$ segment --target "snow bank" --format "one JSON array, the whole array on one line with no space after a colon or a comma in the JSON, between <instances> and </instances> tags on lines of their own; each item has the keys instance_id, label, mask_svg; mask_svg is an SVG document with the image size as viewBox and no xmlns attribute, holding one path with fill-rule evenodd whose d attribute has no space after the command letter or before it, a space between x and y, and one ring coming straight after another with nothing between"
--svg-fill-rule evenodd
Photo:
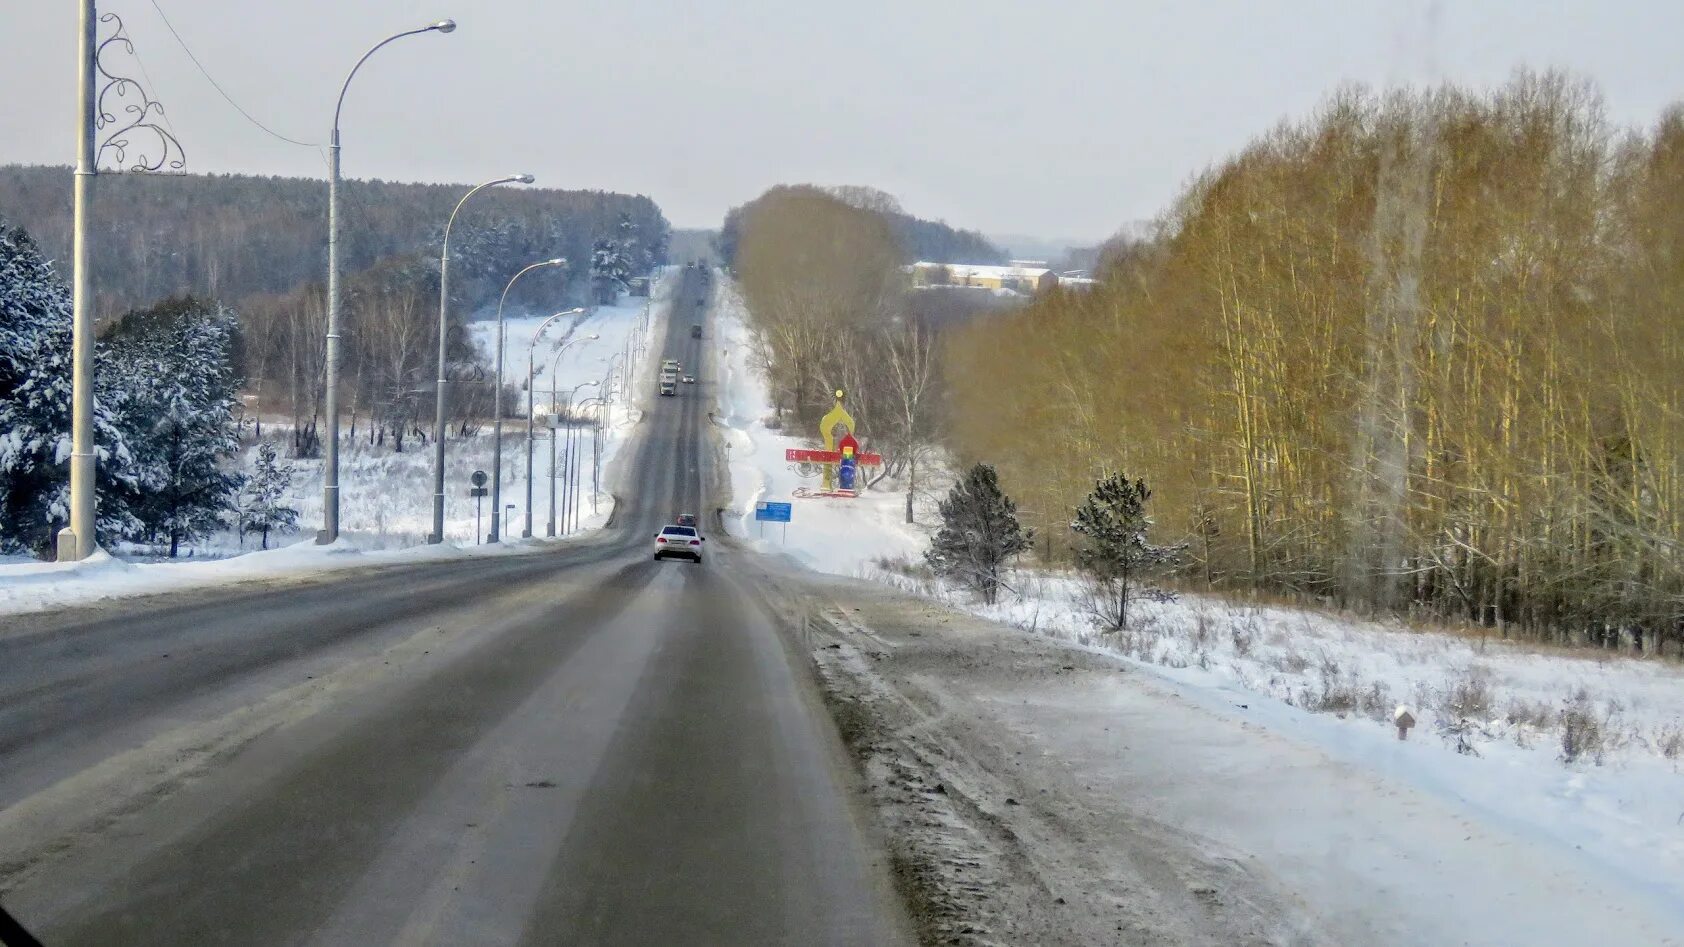
<instances>
[{"instance_id":1,"label":"snow bank","mask_svg":"<svg viewBox=\"0 0 1684 947\"><path fill-rule=\"evenodd\" d=\"M83 562L0 564L0 615L16 615L128 597L210 587L230 582L309 576L358 567L453 558L527 554L553 547L554 540L515 540L504 544L473 546L450 543L391 549L363 549L344 539L330 545L316 545L313 540L296 541L284 546L226 558L161 562L130 562L99 552Z\"/></svg>"},{"instance_id":2,"label":"snow bank","mask_svg":"<svg viewBox=\"0 0 1684 947\"><path fill-rule=\"evenodd\" d=\"M974 614L1128 659L1178 686L1190 699L1231 712L1355 766L1434 794L1477 818L1572 852L1584 869L1684 905L1684 666L1583 652L1559 652L1286 608L1242 605L1203 595L1130 607L1137 626L1123 635L1097 631L1079 584L1072 577L1020 571L1000 604L985 607L966 594L919 574L928 531L903 524L904 493L875 493L848 500L796 500L787 546L771 524L762 539L751 515L758 499L786 499L801 481L782 459L785 446L812 446L812 438L793 438L764 426L769 398L753 364L741 300L722 284L719 332L726 346L720 399L730 452L733 499L727 526L761 552L785 555L815 570L872 579L939 599ZM1411 706L1420 723L1408 742L1399 742L1389 720L1399 704Z\"/></svg>"}]
</instances>

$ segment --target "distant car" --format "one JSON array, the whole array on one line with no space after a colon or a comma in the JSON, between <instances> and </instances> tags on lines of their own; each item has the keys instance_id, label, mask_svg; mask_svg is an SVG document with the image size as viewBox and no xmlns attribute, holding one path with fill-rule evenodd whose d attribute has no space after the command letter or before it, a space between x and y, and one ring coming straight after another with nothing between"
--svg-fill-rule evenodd
<instances>
[{"instance_id":1,"label":"distant car","mask_svg":"<svg viewBox=\"0 0 1684 947\"><path fill-rule=\"evenodd\" d=\"M684 375L681 379L682 383L687 384L694 384L695 380L694 376L690 375Z\"/></svg>"},{"instance_id":2,"label":"distant car","mask_svg":"<svg viewBox=\"0 0 1684 947\"><path fill-rule=\"evenodd\" d=\"M694 526L684 526L675 525L664 527L655 537L653 559L658 561L664 558L688 558L700 564L703 560L701 547L705 540Z\"/></svg>"},{"instance_id":3,"label":"distant car","mask_svg":"<svg viewBox=\"0 0 1684 947\"><path fill-rule=\"evenodd\" d=\"M689 513L681 513L676 516L674 521L675 525L693 527L697 527L697 518L695 514Z\"/></svg>"},{"instance_id":4,"label":"distant car","mask_svg":"<svg viewBox=\"0 0 1684 947\"><path fill-rule=\"evenodd\" d=\"M702 336L703 328L701 324L693 324L691 327L691 337L695 339L700 339Z\"/></svg>"}]
</instances>

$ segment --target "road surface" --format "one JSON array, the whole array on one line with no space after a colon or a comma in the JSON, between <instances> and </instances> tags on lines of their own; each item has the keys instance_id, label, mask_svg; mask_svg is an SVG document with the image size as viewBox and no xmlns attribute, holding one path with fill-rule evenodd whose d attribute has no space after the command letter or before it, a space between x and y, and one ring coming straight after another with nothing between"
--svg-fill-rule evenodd
<instances>
[{"instance_id":1,"label":"road surface","mask_svg":"<svg viewBox=\"0 0 1684 947\"><path fill-rule=\"evenodd\" d=\"M700 380L675 398L652 398L628 457L616 521L597 538L559 552L379 569L338 577L49 616L0 631L0 900L49 944L895 944L908 929L839 742L802 663L761 594L730 567L734 552L714 538L704 565L650 561L651 535L677 511L705 512L710 480L708 341L689 338L705 288L694 273L682 271L665 344Z\"/></svg>"}]
</instances>

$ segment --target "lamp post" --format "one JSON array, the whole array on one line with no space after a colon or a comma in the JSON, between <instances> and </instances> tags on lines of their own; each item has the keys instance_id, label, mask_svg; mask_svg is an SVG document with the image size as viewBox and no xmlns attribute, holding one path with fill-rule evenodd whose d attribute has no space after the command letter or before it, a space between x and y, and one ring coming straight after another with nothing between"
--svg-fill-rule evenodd
<instances>
[{"instance_id":1,"label":"lamp post","mask_svg":"<svg viewBox=\"0 0 1684 947\"><path fill-rule=\"evenodd\" d=\"M443 234L440 271L438 343L435 420L433 528L428 540L430 544L443 542L445 506L445 447L447 403L447 365L449 236L455 217L465 203L481 189L508 183L532 184L535 178L531 173L520 173L484 182L471 189L456 203Z\"/></svg>"},{"instance_id":2,"label":"lamp post","mask_svg":"<svg viewBox=\"0 0 1684 947\"><path fill-rule=\"evenodd\" d=\"M500 497L501 463L502 395L504 372L505 339L504 306L509 291L520 277L533 270L543 267L565 265L566 260L558 257L528 265L516 273L507 284L500 299L497 312L497 343L495 363L496 369L494 396L494 429L492 491L492 514L488 542L499 542L501 537L501 501Z\"/></svg>"},{"instance_id":3,"label":"lamp post","mask_svg":"<svg viewBox=\"0 0 1684 947\"><path fill-rule=\"evenodd\" d=\"M538 326L534 333L529 351L529 362L526 389L528 394L526 444L526 497L525 520L522 536L529 539L532 535L533 517L534 416L535 374L535 351L538 340L545 329L557 319L563 316L580 314L586 311L582 307L555 313ZM557 348L553 365L558 366L560 355L577 342L596 340L599 336L594 333L581 339L569 340ZM552 369L552 380L556 369Z\"/></svg>"},{"instance_id":4,"label":"lamp post","mask_svg":"<svg viewBox=\"0 0 1684 947\"><path fill-rule=\"evenodd\" d=\"M346 93L353 78L364 63L380 48L403 37L431 32L450 33L457 27L453 20L445 19L420 28L397 33L374 45L353 66L342 85L335 110L329 145L328 253L325 410L328 432L324 447L323 526L317 537L318 544L332 543L338 538L339 526L338 439L339 414L338 395L340 339L340 312L338 238L338 196L340 181L340 118Z\"/></svg>"},{"instance_id":5,"label":"lamp post","mask_svg":"<svg viewBox=\"0 0 1684 947\"><path fill-rule=\"evenodd\" d=\"M550 535L554 535L554 526L556 515L554 448L552 444L550 523ZM588 380L577 385L570 391L566 400L563 404L567 406L562 413L570 423L572 400L583 387L593 387L598 383ZM573 461L571 452L572 428L569 422L568 429L568 453L564 455L564 470L571 474ZM550 399L553 411L557 402L555 382L556 372L552 370ZM561 505L566 506L567 495L564 488ZM562 532L566 534L566 517L563 516ZM555 362L558 366L560 353L558 352Z\"/></svg>"},{"instance_id":6,"label":"lamp post","mask_svg":"<svg viewBox=\"0 0 1684 947\"><path fill-rule=\"evenodd\" d=\"M592 483L593 487L592 502L593 516L597 511L597 503L596 496L599 491L600 467L599 461L603 411L609 403L609 399L602 397L593 397L580 403L579 408L590 406L596 410L596 415L592 421Z\"/></svg>"},{"instance_id":7,"label":"lamp post","mask_svg":"<svg viewBox=\"0 0 1684 947\"><path fill-rule=\"evenodd\" d=\"M72 450L70 458L69 527L56 534L57 558L61 561L81 560L93 553L95 540L95 455L93 441L93 355L94 339L91 291L90 248L86 230L94 178L97 174L95 75L98 46L96 0L81 0L79 18L79 49L77 155L73 186L72 355Z\"/></svg>"}]
</instances>

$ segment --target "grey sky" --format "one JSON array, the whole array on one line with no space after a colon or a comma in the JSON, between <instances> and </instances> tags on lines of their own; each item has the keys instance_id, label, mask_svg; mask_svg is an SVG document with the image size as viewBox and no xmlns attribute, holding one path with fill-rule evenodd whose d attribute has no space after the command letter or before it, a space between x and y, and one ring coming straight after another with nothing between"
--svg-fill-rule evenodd
<instances>
[{"instance_id":1,"label":"grey sky","mask_svg":"<svg viewBox=\"0 0 1684 947\"><path fill-rule=\"evenodd\" d=\"M1093 239L1162 209L1188 177L1286 116L1303 115L1341 82L1389 83L1447 78L1478 85L1498 84L1518 65L1565 67L1600 84L1615 122L1649 124L1666 104L1684 97L1684 4L1676 0L1445 0L1321 0L1317 2L1064 0L1009 4L984 0L658 2L654 0L284 0L157 0L206 66L243 106L293 138L324 140L338 83L357 55L384 35L446 15L460 21L456 34L412 37L382 51L361 73L346 106L344 164L348 176L473 182L508 170L532 170L545 185L650 193L679 226L716 226L725 209L778 182L861 183L891 191L914 213L988 231ZM0 15L0 161L69 163L73 155L75 2L13 0ZM103 8L122 14L196 171L322 175L320 153L269 139L222 102L169 36L149 0L104 0Z\"/></svg>"}]
</instances>

